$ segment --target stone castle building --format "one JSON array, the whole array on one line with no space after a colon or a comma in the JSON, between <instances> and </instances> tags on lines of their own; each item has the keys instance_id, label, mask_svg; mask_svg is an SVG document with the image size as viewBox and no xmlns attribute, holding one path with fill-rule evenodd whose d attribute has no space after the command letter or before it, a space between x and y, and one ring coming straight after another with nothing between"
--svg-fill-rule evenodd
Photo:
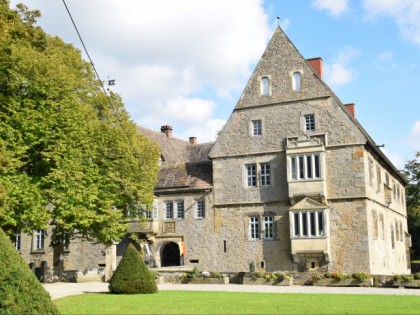
<instances>
[{"instance_id":1,"label":"stone castle building","mask_svg":"<svg viewBox=\"0 0 420 315\"><path fill-rule=\"evenodd\" d=\"M380 275L410 273L409 249L412 241L408 233L405 200L405 180L355 118L355 104L343 104L322 79L322 58L304 59L282 30L277 28L220 135L214 143L197 144L196 138L192 137L189 142L173 138L171 126L162 126L160 133L139 126L139 132L158 143L161 148L161 168L155 192L156 198L153 211L146 213L147 221L132 220L129 225L129 232L142 240L146 260L151 267L197 266L202 270L226 272L243 272L249 270L249 264L252 260L259 269L269 271L301 272L314 270L350 272L362 271ZM128 237L119 244L101 245L77 240L69 244L65 253L60 259L62 269L84 270L105 267L107 275L114 269L129 241ZM34 258L29 249L21 252L30 263ZM46 261L52 259L52 252L44 254ZM36 245L37 235L29 243Z\"/></svg>"}]
</instances>

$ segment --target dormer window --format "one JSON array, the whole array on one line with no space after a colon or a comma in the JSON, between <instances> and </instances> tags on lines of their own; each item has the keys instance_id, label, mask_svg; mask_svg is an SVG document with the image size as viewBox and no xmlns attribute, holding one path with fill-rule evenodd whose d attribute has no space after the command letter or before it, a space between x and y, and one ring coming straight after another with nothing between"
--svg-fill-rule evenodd
<instances>
[{"instance_id":1,"label":"dormer window","mask_svg":"<svg viewBox=\"0 0 420 315\"><path fill-rule=\"evenodd\" d=\"M268 76L265 76L261 78L261 96L269 96L270 94L270 80Z\"/></svg>"}]
</instances>

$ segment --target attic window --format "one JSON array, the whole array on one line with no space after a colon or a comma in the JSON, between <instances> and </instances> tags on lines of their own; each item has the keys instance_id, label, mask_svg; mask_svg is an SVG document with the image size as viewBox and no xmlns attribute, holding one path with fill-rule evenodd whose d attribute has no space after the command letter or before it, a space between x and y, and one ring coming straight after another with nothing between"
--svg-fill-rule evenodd
<instances>
[{"instance_id":1,"label":"attic window","mask_svg":"<svg viewBox=\"0 0 420 315\"><path fill-rule=\"evenodd\" d=\"M294 71L292 77L292 87L294 91L300 91L301 89L301 73L297 71Z\"/></svg>"},{"instance_id":2,"label":"attic window","mask_svg":"<svg viewBox=\"0 0 420 315\"><path fill-rule=\"evenodd\" d=\"M269 77L265 76L261 78L261 96L269 96L270 86L270 82Z\"/></svg>"}]
</instances>

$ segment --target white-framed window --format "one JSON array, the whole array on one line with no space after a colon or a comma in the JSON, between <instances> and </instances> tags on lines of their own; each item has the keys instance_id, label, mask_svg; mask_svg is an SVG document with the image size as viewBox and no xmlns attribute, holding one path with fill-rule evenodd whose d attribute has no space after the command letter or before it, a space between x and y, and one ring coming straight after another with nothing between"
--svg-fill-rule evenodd
<instances>
[{"instance_id":1,"label":"white-framed window","mask_svg":"<svg viewBox=\"0 0 420 315\"><path fill-rule=\"evenodd\" d=\"M259 217L257 216L253 217L249 217L249 238L252 240L256 240L260 238L260 228Z\"/></svg>"},{"instance_id":2,"label":"white-framed window","mask_svg":"<svg viewBox=\"0 0 420 315\"><path fill-rule=\"evenodd\" d=\"M165 219L168 220L172 220L173 218L174 213L173 210L173 201L165 201L164 206L165 204Z\"/></svg>"},{"instance_id":3,"label":"white-framed window","mask_svg":"<svg viewBox=\"0 0 420 315\"><path fill-rule=\"evenodd\" d=\"M274 220L273 216L264 216L264 233L263 235L264 239L274 239L274 228L273 224Z\"/></svg>"},{"instance_id":4,"label":"white-framed window","mask_svg":"<svg viewBox=\"0 0 420 315\"><path fill-rule=\"evenodd\" d=\"M257 177L256 168L256 164L248 164L250 165L246 165L247 179L247 187L256 187L257 185Z\"/></svg>"},{"instance_id":5,"label":"white-framed window","mask_svg":"<svg viewBox=\"0 0 420 315\"><path fill-rule=\"evenodd\" d=\"M17 233L15 237L15 247L17 251L20 251L21 249L21 233Z\"/></svg>"},{"instance_id":6,"label":"white-framed window","mask_svg":"<svg viewBox=\"0 0 420 315\"><path fill-rule=\"evenodd\" d=\"M308 210L306 211L297 211L293 213L293 236L296 237L307 238L325 236L325 227L324 210Z\"/></svg>"},{"instance_id":7,"label":"white-framed window","mask_svg":"<svg viewBox=\"0 0 420 315\"><path fill-rule=\"evenodd\" d=\"M197 200L196 205L196 218L200 219L204 219L205 217L205 203L204 199L200 199L202 200Z\"/></svg>"},{"instance_id":8,"label":"white-framed window","mask_svg":"<svg viewBox=\"0 0 420 315\"><path fill-rule=\"evenodd\" d=\"M258 120L253 120L251 121L252 127L252 135L255 136L261 136L262 134L262 122L259 118Z\"/></svg>"},{"instance_id":9,"label":"white-framed window","mask_svg":"<svg viewBox=\"0 0 420 315\"><path fill-rule=\"evenodd\" d=\"M270 164L260 164L260 182L261 186L270 186L271 180L270 168Z\"/></svg>"},{"instance_id":10,"label":"white-framed window","mask_svg":"<svg viewBox=\"0 0 420 315\"><path fill-rule=\"evenodd\" d=\"M184 219L185 208L184 204L184 200L169 200L164 202L165 210L165 212L164 216L165 220Z\"/></svg>"},{"instance_id":11,"label":"white-framed window","mask_svg":"<svg viewBox=\"0 0 420 315\"><path fill-rule=\"evenodd\" d=\"M158 220L158 203L156 200L153 204L153 218L154 220Z\"/></svg>"},{"instance_id":12,"label":"white-framed window","mask_svg":"<svg viewBox=\"0 0 420 315\"><path fill-rule=\"evenodd\" d=\"M305 131L315 131L315 115L313 114L307 114L309 115L304 115Z\"/></svg>"},{"instance_id":13,"label":"white-framed window","mask_svg":"<svg viewBox=\"0 0 420 315\"><path fill-rule=\"evenodd\" d=\"M45 235L45 231L43 230L35 230L34 235L34 249L37 250L44 250Z\"/></svg>"},{"instance_id":14,"label":"white-framed window","mask_svg":"<svg viewBox=\"0 0 420 315\"><path fill-rule=\"evenodd\" d=\"M321 161L319 152L313 154L309 154L290 156L291 176L291 180L300 180L321 179Z\"/></svg>"},{"instance_id":15,"label":"white-framed window","mask_svg":"<svg viewBox=\"0 0 420 315\"><path fill-rule=\"evenodd\" d=\"M293 91L300 91L301 89L301 73L298 71L294 71L292 75L292 85Z\"/></svg>"},{"instance_id":16,"label":"white-framed window","mask_svg":"<svg viewBox=\"0 0 420 315\"><path fill-rule=\"evenodd\" d=\"M184 201L182 200L177 200L176 203L177 209L176 218L179 219L184 219Z\"/></svg>"},{"instance_id":17,"label":"white-framed window","mask_svg":"<svg viewBox=\"0 0 420 315\"><path fill-rule=\"evenodd\" d=\"M152 212L147 210L146 210L142 212L142 216L146 218L147 220L151 220L152 218Z\"/></svg>"},{"instance_id":18,"label":"white-framed window","mask_svg":"<svg viewBox=\"0 0 420 315\"><path fill-rule=\"evenodd\" d=\"M270 81L269 77L265 76L261 78L261 96L269 96L270 94Z\"/></svg>"}]
</instances>

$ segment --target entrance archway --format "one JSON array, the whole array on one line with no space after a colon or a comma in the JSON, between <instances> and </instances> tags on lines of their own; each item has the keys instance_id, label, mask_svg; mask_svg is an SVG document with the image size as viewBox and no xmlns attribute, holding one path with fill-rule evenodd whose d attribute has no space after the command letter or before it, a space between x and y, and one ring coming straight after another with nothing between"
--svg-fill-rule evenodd
<instances>
[{"instance_id":1,"label":"entrance archway","mask_svg":"<svg viewBox=\"0 0 420 315\"><path fill-rule=\"evenodd\" d=\"M161 258L161 267L178 266L180 266L180 252L178 244L177 244L173 242L168 242L164 247L162 251Z\"/></svg>"}]
</instances>

